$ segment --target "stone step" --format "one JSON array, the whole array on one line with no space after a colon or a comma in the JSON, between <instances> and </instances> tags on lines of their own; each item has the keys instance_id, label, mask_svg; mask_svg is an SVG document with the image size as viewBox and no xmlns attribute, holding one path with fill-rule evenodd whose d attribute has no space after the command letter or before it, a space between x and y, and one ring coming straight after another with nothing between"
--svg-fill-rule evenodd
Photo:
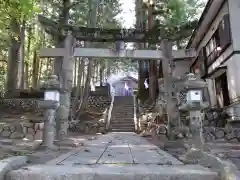
<instances>
[{"instance_id":1,"label":"stone step","mask_svg":"<svg viewBox=\"0 0 240 180\"><path fill-rule=\"evenodd\" d=\"M118 103L127 104L134 104L134 102L132 101L124 101L118 100L114 100L114 103Z\"/></svg>"},{"instance_id":2,"label":"stone step","mask_svg":"<svg viewBox=\"0 0 240 180\"><path fill-rule=\"evenodd\" d=\"M133 99L114 99L114 102L133 102Z\"/></svg>"},{"instance_id":3,"label":"stone step","mask_svg":"<svg viewBox=\"0 0 240 180\"><path fill-rule=\"evenodd\" d=\"M133 118L111 118L111 122L121 122L119 123L124 122L122 123L127 122L134 122Z\"/></svg>"},{"instance_id":4,"label":"stone step","mask_svg":"<svg viewBox=\"0 0 240 180\"><path fill-rule=\"evenodd\" d=\"M128 107L131 106L129 107L134 106L134 103L130 102L113 102L113 105L124 106Z\"/></svg>"},{"instance_id":5,"label":"stone step","mask_svg":"<svg viewBox=\"0 0 240 180\"><path fill-rule=\"evenodd\" d=\"M117 106L113 106L113 110L122 111L120 112L127 111L132 111L135 109L132 107L125 107Z\"/></svg>"},{"instance_id":6,"label":"stone step","mask_svg":"<svg viewBox=\"0 0 240 180\"><path fill-rule=\"evenodd\" d=\"M111 126L114 127L134 127L135 126L134 123L122 124L111 123Z\"/></svg>"},{"instance_id":7,"label":"stone step","mask_svg":"<svg viewBox=\"0 0 240 180\"><path fill-rule=\"evenodd\" d=\"M133 120L134 116L111 116L111 120L112 119L116 120L114 119L119 120L120 120L120 121L124 119L126 119L126 121Z\"/></svg>"},{"instance_id":8,"label":"stone step","mask_svg":"<svg viewBox=\"0 0 240 180\"><path fill-rule=\"evenodd\" d=\"M121 125L117 124L111 124L110 127L115 128L133 128L136 126L133 124L119 124Z\"/></svg>"},{"instance_id":9,"label":"stone step","mask_svg":"<svg viewBox=\"0 0 240 180\"><path fill-rule=\"evenodd\" d=\"M130 123L134 122L134 119L132 118L111 118L111 122L122 123Z\"/></svg>"},{"instance_id":10,"label":"stone step","mask_svg":"<svg viewBox=\"0 0 240 180\"><path fill-rule=\"evenodd\" d=\"M120 106L114 105L116 106L113 106L114 111L115 109L122 110L133 110L135 108L133 107L126 107Z\"/></svg>"},{"instance_id":11,"label":"stone step","mask_svg":"<svg viewBox=\"0 0 240 180\"><path fill-rule=\"evenodd\" d=\"M117 109L116 108L120 110L123 109L128 109L129 110L135 108L133 106L129 106L129 107L119 105L115 105L114 104L113 109Z\"/></svg>"},{"instance_id":12,"label":"stone step","mask_svg":"<svg viewBox=\"0 0 240 180\"><path fill-rule=\"evenodd\" d=\"M111 125L114 126L122 127L123 126L128 126L126 127L130 126L134 126L134 125L133 121L132 123L117 123L111 122Z\"/></svg>"},{"instance_id":13,"label":"stone step","mask_svg":"<svg viewBox=\"0 0 240 180\"><path fill-rule=\"evenodd\" d=\"M114 111L116 112L112 112L112 114L119 115L132 115L135 113L132 111Z\"/></svg>"},{"instance_id":14,"label":"stone step","mask_svg":"<svg viewBox=\"0 0 240 180\"><path fill-rule=\"evenodd\" d=\"M116 107L118 108L114 108L113 107L112 112L121 113L133 113L134 111L133 107L132 109L126 109L120 108Z\"/></svg>"},{"instance_id":15,"label":"stone step","mask_svg":"<svg viewBox=\"0 0 240 180\"><path fill-rule=\"evenodd\" d=\"M134 112L134 110L132 109L127 109L129 110L123 109L115 108L117 109L112 109L112 112L119 114L122 113L126 114L124 113L129 114L133 114Z\"/></svg>"},{"instance_id":16,"label":"stone step","mask_svg":"<svg viewBox=\"0 0 240 180\"><path fill-rule=\"evenodd\" d=\"M132 101L119 101L117 100L116 102L116 100L112 103L117 104L134 104L134 102Z\"/></svg>"},{"instance_id":17,"label":"stone step","mask_svg":"<svg viewBox=\"0 0 240 180\"><path fill-rule=\"evenodd\" d=\"M149 180L171 180L175 179L182 180L218 180L218 174L209 170L198 165L169 166L164 166L153 164L148 165L140 164L134 164L136 165L128 164L116 164L112 165L106 164L97 164L93 166L85 165L78 165L74 166L70 165L63 165L59 166L55 165L37 165L29 166L15 170L7 174L6 179L19 179L23 180L38 179L50 180L55 179L62 179L75 180L85 180L86 178L94 180L110 180L119 179L123 180L142 179L146 179L147 176Z\"/></svg>"},{"instance_id":18,"label":"stone step","mask_svg":"<svg viewBox=\"0 0 240 180\"><path fill-rule=\"evenodd\" d=\"M124 123L134 122L134 118L125 118L127 117L122 118L118 118L114 117L116 118L111 118L111 122Z\"/></svg>"},{"instance_id":19,"label":"stone step","mask_svg":"<svg viewBox=\"0 0 240 180\"><path fill-rule=\"evenodd\" d=\"M133 132L136 130L133 128L111 128L111 132Z\"/></svg>"},{"instance_id":20,"label":"stone step","mask_svg":"<svg viewBox=\"0 0 240 180\"><path fill-rule=\"evenodd\" d=\"M133 99L114 99L114 102L132 102L133 104Z\"/></svg>"},{"instance_id":21,"label":"stone step","mask_svg":"<svg viewBox=\"0 0 240 180\"><path fill-rule=\"evenodd\" d=\"M124 128L112 127L110 128L111 132L135 132L135 128L134 127Z\"/></svg>"},{"instance_id":22,"label":"stone step","mask_svg":"<svg viewBox=\"0 0 240 180\"><path fill-rule=\"evenodd\" d=\"M126 114L118 114L112 113L111 116L112 118L116 118L114 117L119 118L125 118L130 119L134 117L134 116L133 112L132 114L124 115Z\"/></svg>"},{"instance_id":23,"label":"stone step","mask_svg":"<svg viewBox=\"0 0 240 180\"><path fill-rule=\"evenodd\" d=\"M123 111L121 110L122 111L116 110L115 110L111 112L113 113L111 114L115 114L119 115L122 114L120 115L125 114L130 114L130 115L134 114L134 111L132 110Z\"/></svg>"}]
</instances>

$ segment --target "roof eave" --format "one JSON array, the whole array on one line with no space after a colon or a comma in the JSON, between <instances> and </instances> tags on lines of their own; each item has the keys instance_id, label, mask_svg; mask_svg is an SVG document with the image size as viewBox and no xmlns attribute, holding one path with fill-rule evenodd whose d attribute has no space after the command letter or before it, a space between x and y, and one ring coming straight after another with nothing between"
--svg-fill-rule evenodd
<instances>
[{"instance_id":1,"label":"roof eave","mask_svg":"<svg viewBox=\"0 0 240 180\"><path fill-rule=\"evenodd\" d=\"M192 46L192 41L193 41L197 33L197 32L201 26L203 22L205 16L208 12L211 6L214 1L215 0L208 0L208 1L200 18L196 28L194 30L186 47L187 49L190 48L191 44Z\"/></svg>"}]
</instances>

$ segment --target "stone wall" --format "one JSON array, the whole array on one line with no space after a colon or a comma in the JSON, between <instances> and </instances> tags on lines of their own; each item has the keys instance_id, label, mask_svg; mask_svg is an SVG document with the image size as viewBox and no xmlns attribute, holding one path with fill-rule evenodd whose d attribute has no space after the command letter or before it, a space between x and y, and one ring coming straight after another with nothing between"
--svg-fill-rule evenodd
<instances>
[{"instance_id":1,"label":"stone wall","mask_svg":"<svg viewBox=\"0 0 240 180\"><path fill-rule=\"evenodd\" d=\"M0 102L0 108L2 108L6 110L9 109L11 110L15 110L23 112L37 112L41 111L38 107L38 101L40 100L36 99L1 99Z\"/></svg>"},{"instance_id":2,"label":"stone wall","mask_svg":"<svg viewBox=\"0 0 240 180\"><path fill-rule=\"evenodd\" d=\"M208 127L204 127L203 130L203 136L206 142L216 141L219 140L223 140L231 142L240 142L240 128L226 128Z\"/></svg>"},{"instance_id":3,"label":"stone wall","mask_svg":"<svg viewBox=\"0 0 240 180\"><path fill-rule=\"evenodd\" d=\"M111 97L107 96L99 95L91 95L93 96L89 96L88 101L88 107L93 108L98 108L102 110L103 111L108 107L110 106L111 102Z\"/></svg>"},{"instance_id":4,"label":"stone wall","mask_svg":"<svg viewBox=\"0 0 240 180\"><path fill-rule=\"evenodd\" d=\"M44 124L43 122L39 123L35 122L12 122L14 123L8 122L3 122L5 123L0 123L0 137L14 139L22 139L24 138L28 140L42 140L42 139ZM99 122L93 121L90 121L86 122L69 122L69 131L71 132L84 133L101 133L105 131L105 126L106 122L105 121Z\"/></svg>"},{"instance_id":5,"label":"stone wall","mask_svg":"<svg viewBox=\"0 0 240 180\"><path fill-rule=\"evenodd\" d=\"M29 140L40 140L42 139L43 129L44 123L28 122L7 122L3 122L5 123L0 123L0 136L6 138L17 139L21 139L25 138Z\"/></svg>"},{"instance_id":6,"label":"stone wall","mask_svg":"<svg viewBox=\"0 0 240 180\"><path fill-rule=\"evenodd\" d=\"M0 108L18 110L18 111L27 112L41 112L41 111L38 107L38 101L44 99L1 99L0 102ZM88 101L88 107L93 108L99 108L102 110L104 110L110 105L111 101L111 97L107 96L103 96L95 95L93 96L89 96Z\"/></svg>"},{"instance_id":7,"label":"stone wall","mask_svg":"<svg viewBox=\"0 0 240 180\"><path fill-rule=\"evenodd\" d=\"M44 114L43 110L38 108L38 101L43 99L30 99L24 98L26 99L0 99L0 108L3 115L5 111L9 113L12 112L17 112L19 116L12 119L7 117L2 121L0 121L0 137L8 138L19 139L25 138L31 140L41 140L43 131L44 123L43 124L44 119L43 114ZM79 122L69 122L69 131L81 133L102 133L105 129L106 119L102 118L99 122L95 121ZM109 106L111 103L111 99L107 96L102 96L96 95L94 96L90 96L88 100L88 107L97 108L101 109L101 111L107 113ZM21 119L21 114L25 115L27 113L33 114L32 118Z\"/></svg>"}]
</instances>

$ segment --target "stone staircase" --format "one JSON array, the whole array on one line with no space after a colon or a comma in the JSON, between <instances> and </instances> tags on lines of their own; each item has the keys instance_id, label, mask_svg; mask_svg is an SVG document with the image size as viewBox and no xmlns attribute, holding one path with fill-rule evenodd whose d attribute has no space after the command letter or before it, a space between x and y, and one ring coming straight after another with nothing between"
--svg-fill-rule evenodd
<instances>
[{"instance_id":1,"label":"stone staircase","mask_svg":"<svg viewBox=\"0 0 240 180\"><path fill-rule=\"evenodd\" d=\"M114 102L111 117L110 131L115 132L133 132L135 131L134 122L134 101L132 96L115 96L114 98Z\"/></svg>"}]
</instances>

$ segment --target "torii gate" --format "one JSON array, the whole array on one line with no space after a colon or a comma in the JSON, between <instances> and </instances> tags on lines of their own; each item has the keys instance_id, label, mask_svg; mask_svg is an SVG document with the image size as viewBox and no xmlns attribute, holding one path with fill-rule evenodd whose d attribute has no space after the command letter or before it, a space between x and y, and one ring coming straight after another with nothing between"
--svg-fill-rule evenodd
<instances>
[{"instance_id":1,"label":"torii gate","mask_svg":"<svg viewBox=\"0 0 240 180\"><path fill-rule=\"evenodd\" d=\"M176 108L177 101L176 94L174 91L175 86L173 82L174 77L172 75L174 64L174 60L179 59L187 59L191 58L196 57L196 53L194 49L186 50L186 49L175 51L172 50L172 44L167 40L162 40L161 45L161 50L129 50L123 49L116 53L112 49L92 48L74 48L74 39L70 31L65 39L64 48L45 48L40 50L39 55L41 58L50 57L63 57L62 65L64 77L62 83L62 87L70 93L72 87L73 71L73 57L87 57L94 58L92 57L107 58L129 58L141 60L151 59L154 60L162 60L163 67L164 83L166 99L168 119L168 127L170 128L172 126L169 124L176 124L179 119L179 112ZM68 108L70 102L62 102L67 105ZM169 128L168 132L172 132ZM65 101L69 101L70 100L65 99ZM66 115L69 113L62 113ZM63 128L60 126L61 130ZM66 126L64 126L66 130Z\"/></svg>"}]
</instances>

